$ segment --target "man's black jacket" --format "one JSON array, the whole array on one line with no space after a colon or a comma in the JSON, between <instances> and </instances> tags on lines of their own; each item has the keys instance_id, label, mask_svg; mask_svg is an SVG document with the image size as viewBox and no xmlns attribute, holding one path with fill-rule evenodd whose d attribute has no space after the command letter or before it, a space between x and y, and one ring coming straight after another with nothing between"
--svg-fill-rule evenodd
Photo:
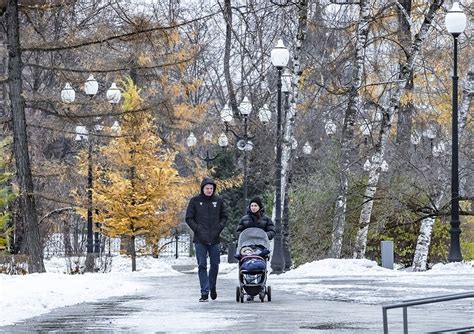
<instances>
[{"instance_id":1,"label":"man's black jacket","mask_svg":"<svg viewBox=\"0 0 474 334\"><path fill-rule=\"evenodd\" d=\"M204 195L203 188L206 184L210 184L214 185L214 193L216 188L215 183L209 178L205 178L201 184L201 194L193 197L190 201L187 208L185 220L194 233L194 242L196 242L210 245L219 243L219 235L224 228L228 218L222 198L214 194L210 197Z\"/></svg>"}]
</instances>

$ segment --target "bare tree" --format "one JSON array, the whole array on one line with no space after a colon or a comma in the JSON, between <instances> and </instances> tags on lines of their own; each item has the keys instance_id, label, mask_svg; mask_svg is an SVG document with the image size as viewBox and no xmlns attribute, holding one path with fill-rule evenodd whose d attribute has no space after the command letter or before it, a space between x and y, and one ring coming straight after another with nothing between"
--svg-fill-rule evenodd
<instances>
[{"instance_id":1,"label":"bare tree","mask_svg":"<svg viewBox=\"0 0 474 334\"><path fill-rule=\"evenodd\" d=\"M356 40L354 51L354 63L352 71L352 77L349 90L348 103L344 118L342 131L341 150L339 161L339 189L336 197L335 212L333 221L332 242L331 248L329 254L331 257L338 258L341 256L342 245L346 220L346 211L349 182L348 174L351 165L350 154L354 147L354 131L360 98L359 90L362 85L366 42L369 30L370 14L370 1L365 0L361 0L359 4L359 20L357 24Z\"/></svg>"},{"instance_id":2,"label":"bare tree","mask_svg":"<svg viewBox=\"0 0 474 334\"><path fill-rule=\"evenodd\" d=\"M369 180L364 195L364 202L362 207L354 250L354 258L364 258L367 245L367 237L371 214L372 214L373 202L377 187L388 142L389 134L393 117L399 107L401 94L407 82L410 78L415 65L415 61L419 54L422 46L430 30L434 16L441 6L444 0L437 0L432 3L425 15L424 20L407 54L407 59L400 71L397 82L391 92L391 97L389 101L389 105L383 111L381 126L374 152L371 158L372 165L369 174Z\"/></svg>"},{"instance_id":3,"label":"bare tree","mask_svg":"<svg viewBox=\"0 0 474 334\"><path fill-rule=\"evenodd\" d=\"M28 268L29 272L45 272L42 250L34 194L33 182L28 147L28 138L26 130L25 107L23 95L22 80L22 64L20 46L18 8L18 4L16 0L9 0L7 10L7 23L8 29L7 33L9 48L9 89L13 130L15 160L20 191L20 200L26 236L28 259Z\"/></svg>"}]
</instances>

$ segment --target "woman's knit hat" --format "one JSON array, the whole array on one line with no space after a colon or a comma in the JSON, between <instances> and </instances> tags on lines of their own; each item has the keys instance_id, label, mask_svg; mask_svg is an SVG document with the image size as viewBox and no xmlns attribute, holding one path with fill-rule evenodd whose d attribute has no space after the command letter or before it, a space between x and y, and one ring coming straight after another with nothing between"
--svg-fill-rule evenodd
<instances>
[{"instance_id":1,"label":"woman's knit hat","mask_svg":"<svg viewBox=\"0 0 474 334\"><path fill-rule=\"evenodd\" d=\"M259 206L260 210L264 208L263 205L261 198L257 196L257 197L252 198L249 203L249 207L251 203L255 203Z\"/></svg>"}]
</instances>

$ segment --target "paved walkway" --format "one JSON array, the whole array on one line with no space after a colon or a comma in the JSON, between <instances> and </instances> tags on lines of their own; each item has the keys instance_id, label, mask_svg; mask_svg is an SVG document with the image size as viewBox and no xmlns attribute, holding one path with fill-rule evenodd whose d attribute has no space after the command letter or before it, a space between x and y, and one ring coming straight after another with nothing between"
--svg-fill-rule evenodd
<instances>
[{"instance_id":1,"label":"paved walkway","mask_svg":"<svg viewBox=\"0 0 474 334\"><path fill-rule=\"evenodd\" d=\"M235 290L237 279L218 279L218 300L199 304L199 288L196 274L171 277L151 277L143 278L144 282L150 285L150 289L146 294L114 298L92 303L85 303L57 309L47 314L10 326L0 327L0 333L43 333L52 332L85 333L95 332L106 333L187 333L191 332L206 333L257 333L261 332L282 333L343 333L359 334L382 333L382 314L381 305L369 305L350 302L323 300L284 291L282 286L273 286L272 301L263 303L259 301L240 303L235 302ZM420 333L461 326L463 322L472 324L472 313L460 312L459 308L449 309L449 304L439 305L428 312L426 307L410 308L408 314L410 322L409 333ZM401 310L389 311L390 333L402 333ZM267 280L271 286L272 275ZM472 311L472 299L470 305Z\"/></svg>"}]
</instances>

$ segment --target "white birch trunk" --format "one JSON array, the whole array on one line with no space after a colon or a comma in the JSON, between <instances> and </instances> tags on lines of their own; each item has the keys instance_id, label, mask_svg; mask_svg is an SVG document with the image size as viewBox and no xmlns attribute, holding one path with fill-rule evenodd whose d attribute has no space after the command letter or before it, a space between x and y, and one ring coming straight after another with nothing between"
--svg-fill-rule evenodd
<instances>
[{"instance_id":1,"label":"white birch trunk","mask_svg":"<svg viewBox=\"0 0 474 334\"><path fill-rule=\"evenodd\" d=\"M460 136L462 136L467 123L467 119L470 108L471 103L474 96L474 60L471 64L470 69L466 76L466 78L463 82L462 97L459 110L459 128Z\"/></svg>"},{"instance_id":2,"label":"white birch trunk","mask_svg":"<svg viewBox=\"0 0 474 334\"><path fill-rule=\"evenodd\" d=\"M436 219L431 217L427 217L422 220L419 234L417 239L417 243L413 260L412 265L412 271L427 271L427 260L431 243L432 229ZM445 195L445 191L446 187L440 187L440 192L434 202L435 209L439 206ZM441 185L443 185L442 179L439 179ZM440 177L441 173L438 172ZM446 185L447 181L443 184Z\"/></svg>"},{"instance_id":3,"label":"white birch trunk","mask_svg":"<svg viewBox=\"0 0 474 334\"><path fill-rule=\"evenodd\" d=\"M463 147L468 147L467 138L465 128L467 124L467 119L474 95L474 59L471 63L470 69L463 83L462 98L460 103L459 114L459 130L460 142ZM471 192L472 182L468 183L469 175L465 175L467 176L460 179L460 196L465 196ZM461 170L467 170L472 162L467 159L461 159L460 162Z\"/></svg>"},{"instance_id":4,"label":"white birch trunk","mask_svg":"<svg viewBox=\"0 0 474 334\"><path fill-rule=\"evenodd\" d=\"M432 232L432 228L435 222L435 218L429 217L422 220L413 261L412 266L412 271L427 271L427 261L431 240ZM463 85L463 93L459 111L459 128L461 139L464 132L464 129L467 123L467 117L474 92L474 63L473 63L465 81ZM435 205L439 206L445 194L445 191L441 190L441 195L435 200ZM465 180L461 184L461 186L467 186ZM465 165L466 161L462 163Z\"/></svg>"},{"instance_id":5,"label":"white birch trunk","mask_svg":"<svg viewBox=\"0 0 474 334\"><path fill-rule=\"evenodd\" d=\"M374 200L377 188L378 181L380 176L381 168L381 162L375 159L372 163L372 167L369 173L369 178L368 185L365 191L364 196L364 200L359 220L359 227L356 238L354 252L353 257L358 259L360 258L364 258L367 242L368 229L370 221Z\"/></svg>"},{"instance_id":6,"label":"white birch trunk","mask_svg":"<svg viewBox=\"0 0 474 334\"><path fill-rule=\"evenodd\" d=\"M426 271L427 267L427 259L429 251L430 244L431 242L432 228L436 220L432 217L427 217L422 220L419 234L418 238L412 266L413 271Z\"/></svg>"},{"instance_id":7,"label":"white birch trunk","mask_svg":"<svg viewBox=\"0 0 474 334\"><path fill-rule=\"evenodd\" d=\"M282 172L281 176L282 180L281 195L282 195L281 202L282 206L280 212L284 213L285 195L289 188L287 185L290 171L291 147L292 144L290 138L292 137L294 130L294 118L296 115L296 103L298 96L298 85L300 78L300 73L301 53L306 37L308 5L308 0L299 0L299 8L298 31L296 38L296 45L293 54L293 69L291 95L287 98L293 97L293 102L289 103L289 109L283 120L283 133L282 158ZM283 252L289 254L289 248L288 231L284 231L287 233L283 233ZM275 221L275 204L274 205L272 215L272 220ZM276 193L274 196L274 204L276 201ZM286 108L286 101L284 105Z\"/></svg>"},{"instance_id":8,"label":"white birch trunk","mask_svg":"<svg viewBox=\"0 0 474 334\"><path fill-rule=\"evenodd\" d=\"M372 180L378 180L381 169L379 167L384 158L393 117L398 107L401 95L406 82L409 78L416 59L420 53L421 47L431 27L432 21L437 11L442 6L443 0L435 0L431 5L409 51L408 58L399 75L398 82L392 92L388 108L384 110L381 124L381 128L378 137L378 145L376 145L372 160L378 167L372 170L379 175L373 175ZM363 220L361 215L362 225L359 226L358 237L356 243L357 247L353 253L359 258L365 257L365 252L367 241L367 232L372 211L373 204L366 206ZM375 194L376 189L367 189L365 194ZM368 188L374 188L378 185L369 183ZM365 232L365 240L364 237L364 230ZM361 239L359 241L359 234Z\"/></svg>"},{"instance_id":9,"label":"white birch trunk","mask_svg":"<svg viewBox=\"0 0 474 334\"><path fill-rule=\"evenodd\" d=\"M350 166L350 154L352 150L354 137L354 129L360 98L359 90L362 82L363 70L365 55L365 47L368 33L370 16L370 5L368 0L360 0L359 19L357 30L354 61L351 86L349 97L348 106L345 115L342 133L341 150L339 161L339 167L340 171L339 178L339 188L335 205L335 213L333 221L333 226L331 246L329 256L335 258L341 258L342 244L345 229L348 183L348 174Z\"/></svg>"}]
</instances>

